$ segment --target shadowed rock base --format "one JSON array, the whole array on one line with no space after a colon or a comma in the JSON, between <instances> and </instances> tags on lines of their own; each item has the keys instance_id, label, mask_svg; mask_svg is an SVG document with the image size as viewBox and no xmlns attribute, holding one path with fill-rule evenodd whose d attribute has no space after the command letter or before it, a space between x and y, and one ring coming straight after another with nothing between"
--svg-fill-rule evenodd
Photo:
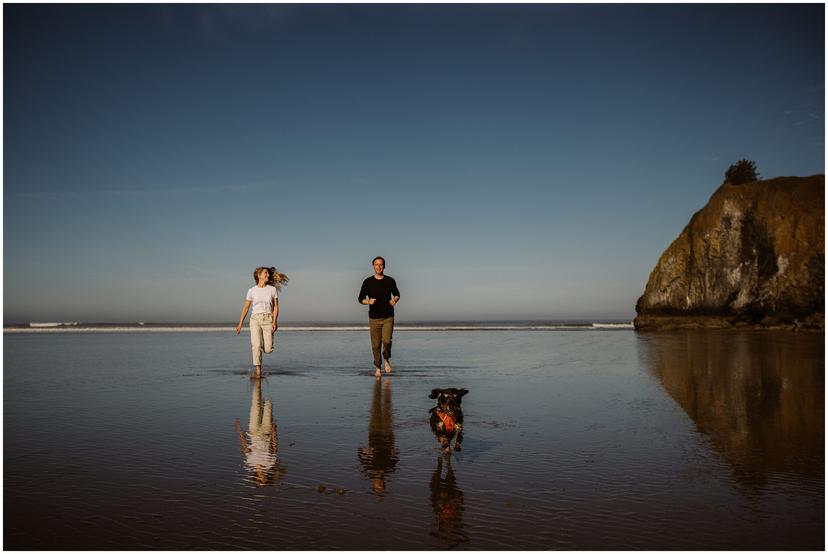
<instances>
[{"instance_id":1,"label":"shadowed rock base","mask_svg":"<svg viewBox=\"0 0 828 554\"><path fill-rule=\"evenodd\" d=\"M824 313L816 313L801 319L790 319L771 316L767 316L758 321L754 320L747 320L742 316L659 315L639 315L633 322L636 330L641 331L703 329L771 330L804 331L819 332L824 330Z\"/></svg>"}]
</instances>

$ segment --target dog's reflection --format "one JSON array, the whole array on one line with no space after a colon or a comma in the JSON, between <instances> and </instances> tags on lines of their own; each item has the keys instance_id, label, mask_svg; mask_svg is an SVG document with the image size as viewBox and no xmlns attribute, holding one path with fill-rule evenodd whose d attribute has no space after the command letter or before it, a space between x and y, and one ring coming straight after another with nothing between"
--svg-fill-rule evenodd
<instances>
[{"instance_id":1,"label":"dog's reflection","mask_svg":"<svg viewBox=\"0 0 828 554\"><path fill-rule=\"evenodd\" d=\"M392 414L392 396L390 379L386 378L383 384L378 377L374 384L370 414L369 427L368 446L358 448L358 456L363 471L371 481L371 489L381 499L386 488L386 480L389 474L393 472L398 461L398 452L395 445Z\"/></svg>"},{"instance_id":2,"label":"dog's reflection","mask_svg":"<svg viewBox=\"0 0 828 554\"><path fill-rule=\"evenodd\" d=\"M240 447L245 459L245 464L251 472L257 486L279 483L286 471L280 464L278 458L278 443L276 423L273 417L272 401L268 399L262 402L262 387L261 380L255 380L253 385L247 434L242 429L241 422L236 418L235 425L238 434Z\"/></svg>"},{"instance_id":3,"label":"dog's reflection","mask_svg":"<svg viewBox=\"0 0 828 554\"><path fill-rule=\"evenodd\" d=\"M453 545L468 542L469 539L463 528L462 514L464 509L464 501L463 492L458 487L451 461L451 455L438 455L436 468L433 473L430 484L430 497L432 508L436 517L436 525L431 534L441 540ZM445 477L442 476L444 463L446 467Z\"/></svg>"}]
</instances>

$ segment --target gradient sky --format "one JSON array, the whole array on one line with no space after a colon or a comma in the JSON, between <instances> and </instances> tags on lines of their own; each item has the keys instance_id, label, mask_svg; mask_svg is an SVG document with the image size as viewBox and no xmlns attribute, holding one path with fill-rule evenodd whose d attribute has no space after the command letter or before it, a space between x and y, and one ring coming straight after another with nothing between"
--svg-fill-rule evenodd
<instances>
[{"instance_id":1,"label":"gradient sky","mask_svg":"<svg viewBox=\"0 0 828 554\"><path fill-rule=\"evenodd\" d=\"M727 166L743 157L755 160L762 177L824 173L824 5L807 5L85 5L4 5L4 322L61 321L235 322L256 265L275 265L293 279L281 296L282 321L360 321L368 316L355 297L375 255L383 255L402 292L397 321L479 319L630 319L655 261L721 183Z\"/></svg>"}]
</instances>

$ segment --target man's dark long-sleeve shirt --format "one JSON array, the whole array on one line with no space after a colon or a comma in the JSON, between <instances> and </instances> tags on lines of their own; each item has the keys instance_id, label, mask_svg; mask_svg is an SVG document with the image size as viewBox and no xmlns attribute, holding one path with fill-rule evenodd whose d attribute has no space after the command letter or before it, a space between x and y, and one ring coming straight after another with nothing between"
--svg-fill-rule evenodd
<instances>
[{"instance_id":1,"label":"man's dark long-sleeve shirt","mask_svg":"<svg viewBox=\"0 0 828 554\"><path fill-rule=\"evenodd\" d=\"M394 297L399 297L400 293L394 279L388 276L384 276L383 279L376 279L373 275L363 281L358 297L358 302L362 302L366 297L376 299L375 303L369 306L369 318L374 319L386 318L394 316L394 307L390 304L390 300Z\"/></svg>"}]
</instances>

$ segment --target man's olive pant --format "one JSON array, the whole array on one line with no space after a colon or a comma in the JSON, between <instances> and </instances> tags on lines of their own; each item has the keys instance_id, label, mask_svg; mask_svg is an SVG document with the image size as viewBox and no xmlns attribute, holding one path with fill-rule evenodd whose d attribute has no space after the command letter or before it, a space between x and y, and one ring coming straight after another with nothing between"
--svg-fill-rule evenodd
<instances>
[{"instance_id":1,"label":"man's olive pant","mask_svg":"<svg viewBox=\"0 0 828 554\"><path fill-rule=\"evenodd\" d=\"M375 367L381 367L382 362L381 353L382 346L382 356L387 360L391 358L392 335L394 324L394 317L373 319L369 318L371 341Z\"/></svg>"}]
</instances>

